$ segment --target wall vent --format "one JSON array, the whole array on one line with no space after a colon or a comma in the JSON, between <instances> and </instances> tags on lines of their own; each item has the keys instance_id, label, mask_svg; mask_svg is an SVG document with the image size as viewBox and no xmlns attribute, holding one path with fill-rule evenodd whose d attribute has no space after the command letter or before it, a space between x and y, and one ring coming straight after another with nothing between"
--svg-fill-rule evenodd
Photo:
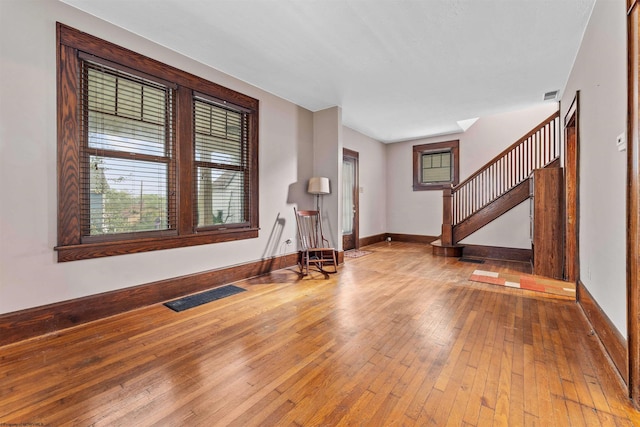
<instances>
[{"instance_id":1,"label":"wall vent","mask_svg":"<svg viewBox=\"0 0 640 427\"><path fill-rule=\"evenodd\" d=\"M545 101L552 100L556 99L556 98L558 94L558 90L553 91L547 92L544 95L544 99Z\"/></svg>"}]
</instances>

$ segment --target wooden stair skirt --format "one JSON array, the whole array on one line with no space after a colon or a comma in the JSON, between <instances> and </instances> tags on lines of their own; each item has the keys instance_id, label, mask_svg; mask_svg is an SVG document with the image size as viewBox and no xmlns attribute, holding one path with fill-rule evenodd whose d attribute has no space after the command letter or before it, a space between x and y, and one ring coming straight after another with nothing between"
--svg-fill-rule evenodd
<instances>
[{"instance_id":1,"label":"wooden stair skirt","mask_svg":"<svg viewBox=\"0 0 640 427\"><path fill-rule=\"evenodd\" d=\"M464 245L443 245L441 239L439 239L431 242L432 250L432 254L436 256L452 257L456 257L458 258L462 256Z\"/></svg>"},{"instance_id":2,"label":"wooden stair skirt","mask_svg":"<svg viewBox=\"0 0 640 427\"><path fill-rule=\"evenodd\" d=\"M507 192L507 193L495 200L490 204L482 208L459 224L452 227L453 241L458 242L502 215L528 199L530 190L529 182L528 180L521 183ZM432 253L437 256L454 257L458 257L462 256L464 245L455 244L449 245L443 244L441 238L431 243L432 247Z\"/></svg>"}]
</instances>

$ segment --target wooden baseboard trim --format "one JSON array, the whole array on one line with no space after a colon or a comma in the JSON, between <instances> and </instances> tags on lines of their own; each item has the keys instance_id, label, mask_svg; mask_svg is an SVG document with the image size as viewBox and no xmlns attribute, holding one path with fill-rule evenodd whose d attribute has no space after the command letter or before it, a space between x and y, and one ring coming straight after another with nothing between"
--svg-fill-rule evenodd
<instances>
[{"instance_id":1,"label":"wooden baseboard trim","mask_svg":"<svg viewBox=\"0 0 640 427\"><path fill-rule=\"evenodd\" d=\"M628 362L627 358L628 352L627 342L620 333L589 292L582 282L578 281L576 289L577 291L577 301L592 329L624 382L628 387L629 381L629 377Z\"/></svg>"},{"instance_id":2,"label":"wooden baseboard trim","mask_svg":"<svg viewBox=\"0 0 640 427\"><path fill-rule=\"evenodd\" d=\"M387 236L386 232L381 234L375 235L362 238L359 239L359 247L367 246L373 244L384 241Z\"/></svg>"},{"instance_id":3,"label":"wooden baseboard trim","mask_svg":"<svg viewBox=\"0 0 640 427\"><path fill-rule=\"evenodd\" d=\"M94 295L0 315L0 346L5 345L68 328L142 307L162 302L237 281L265 274L271 271L297 265L298 253L286 255L215 270L208 271Z\"/></svg>"},{"instance_id":4,"label":"wooden baseboard trim","mask_svg":"<svg viewBox=\"0 0 640 427\"><path fill-rule=\"evenodd\" d=\"M528 249L512 248L461 244L456 246L456 250L448 249L434 248L434 255L445 256L455 256L453 257L465 256L513 261L524 262L531 262L532 255L532 251ZM391 237L392 240L403 242L430 244L440 238L435 236L388 233L385 236Z\"/></svg>"},{"instance_id":5,"label":"wooden baseboard trim","mask_svg":"<svg viewBox=\"0 0 640 427\"><path fill-rule=\"evenodd\" d=\"M417 235L406 234L392 233L386 233L385 237L391 237L392 241L406 242L411 243L422 243L429 244L439 238L437 236Z\"/></svg>"},{"instance_id":6,"label":"wooden baseboard trim","mask_svg":"<svg viewBox=\"0 0 640 427\"><path fill-rule=\"evenodd\" d=\"M532 253L531 249L512 248L474 245L462 244L464 247L463 252L464 256L483 258L504 260L524 262L531 262L532 257Z\"/></svg>"},{"instance_id":7,"label":"wooden baseboard trim","mask_svg":"<svg viewBox=\"0 0 640 427\"><path fill-rule=\"evenodd\" d=\"M463 252L463 247L457 245L451 246L432 245L432 254L436 256L449 257L453 257L458 258L462 256Z\"/></svg>"}]
</instances>

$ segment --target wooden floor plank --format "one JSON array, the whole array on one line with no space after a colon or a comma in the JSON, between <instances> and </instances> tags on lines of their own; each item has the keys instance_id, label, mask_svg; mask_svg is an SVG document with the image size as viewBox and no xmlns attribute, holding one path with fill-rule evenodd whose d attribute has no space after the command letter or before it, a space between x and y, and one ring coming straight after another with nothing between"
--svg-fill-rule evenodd
<instances>
[{"instance_id":1,"label":"wooden floor plank","mask_svg":"<svg viewBox=\"0 0 640 427\"><path fill-rule=\"evenodd\" d=\"M509 426L509 420L510 406L512 403L510 397L512 393L512 381L513 374L512 370L513 348L513 342L509 342L505 340L500 363L500 369L498 381L498 388L495 406L494 425Z\"/></svg>"},{"instance_id":2,"label":"wooden floor plank","mask_svg":"<svg viewBox=\"0 0 640 427\"><path fill-rule=\"evenodd\" d=\"M453 402L451 410L447 419L447 425L454 426L458 426L463 424L467 406L471 398L473 390L472 386L475 379L477 369L469 364L467 359L467 363L464 369L459 386L456 392L455 400ZM478 396L476 396L476 400L478 400Z\"/></svg>"},{"instance_id":3,"label":"wooden floor plank","mask_svg":"<svg viewBox=\"0 0 640 427\"><path fill-rule=\"evenodd\" d=\"M476 265L432 256L428 245L384 241L366 248L373 253L357 259L347 259L335 275L312 274L302 279L293 268L236 283L247 291L179 313L158 304L0 348L0 424L88 425L293 426L311 425L373 425L396 426L450 425L471 426L502 425L548 426L582 425L625 426L640 425L640 414L635 411L576 304L568 298L468 281ZM527 272L527 264L486 260L483 269L501 272Z\"/></svg>"},{"instance_id":4,"label":"wooden floor plank","mask_svg":"<svg viewBox=\"0 0 640 427\"><path fill-rule=\"evenodd\" d=\"M465 410L464 421L470 424L476 424L480 415L481 407L488 404L483 394L489 373L490 362L493 349L492 344L495 340L495 334L498 326L496 322L492 320L493 308L496 304L497 298L497 294L492 294L493 298L487 301L485 310L486 320L483 324L485 332L482 340L479 340L473 348L470 358L470 366L476 367L476 374L473 381L471 396Z\"/></svg>"},{"instance_id":5,"label":"wooden floor plank","mask_svg":"<svg viewBox=\"0 0 640 427\"><path fill-rule=\"evenodd\" d=\"M523 346L524 359L523 372L523 382L526 386L526 391L523 398L524 400L524 413L531 415L536 419L538 418L540 413L538 401L538 394L536 385L535 370L535 365L532 346L533 345L525 344Z\"/></svg>"},{"instance_id":6,"label":"wooden floor plank","mask_svg":"<svg viewBox=\"0 0 640 427\"><path fill-rule=\"evenodd\" d=\"M548 378L548 373L545 364L539 361L534 362L536 384L535 382L538 412L537 415L543 426L555 424L551 395L549 391Z\"/></svg>"},{"instance_id":7,"label":"wooden floor plank","mask_svg":"<svg viewBox=\"0 0 640 427\"><path fill-rule=\"evenodd\" d=\"M523 376L518 373L512 372L510 392L509 403L509 414L508 425L513 426L520 425L524 425L524 416L525 412L524 397L526 388Z\"/></svg>"}]
</instances>

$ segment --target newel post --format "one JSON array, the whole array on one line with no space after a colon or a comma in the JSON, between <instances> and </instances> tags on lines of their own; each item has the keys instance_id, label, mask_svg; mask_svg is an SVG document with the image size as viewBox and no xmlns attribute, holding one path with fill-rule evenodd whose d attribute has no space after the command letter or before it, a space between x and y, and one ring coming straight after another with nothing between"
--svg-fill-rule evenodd
<instances>
[{"instance_id":1,"label":"newel post","mask_svg":"<svg viewBox=\"0 0 640 427\"><path fill-rule=\"evenodd\" d=\"M453 246L453 228L452 205L453 200L452 197L452 188L448 187L443 189L443 218L441 240L443 246Z\"/></svg>"}]
</instances>

